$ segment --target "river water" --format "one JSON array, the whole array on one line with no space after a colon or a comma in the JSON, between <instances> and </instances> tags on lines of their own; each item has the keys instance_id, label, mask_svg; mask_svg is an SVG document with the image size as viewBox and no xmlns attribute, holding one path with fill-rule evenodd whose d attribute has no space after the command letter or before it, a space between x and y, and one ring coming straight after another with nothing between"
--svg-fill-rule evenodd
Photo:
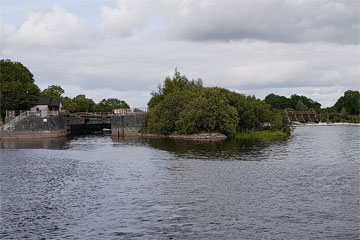
<instances>
[{"instance_id":1,"label":"river water","mask_svg":"<svg viewBox=\"0 0 360 240\"><path fill-rule=\"evenodd\" d=\"M239 142L229 141L218 143L152 139L146 140L114 140L109 136L97 135L78 137L68 140L64 139L31 141L0 141L0 239L223 239L359 239L360 229L359 178L360 126L299 126L288 140L273 142Z\"/></svg>"}]
</instances>

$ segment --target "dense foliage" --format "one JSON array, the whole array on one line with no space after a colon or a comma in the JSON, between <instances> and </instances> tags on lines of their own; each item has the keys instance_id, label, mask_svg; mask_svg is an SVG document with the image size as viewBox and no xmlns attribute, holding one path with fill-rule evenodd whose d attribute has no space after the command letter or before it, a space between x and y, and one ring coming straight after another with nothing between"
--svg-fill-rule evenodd
<instances>
[{"instance_id":1,"label":"dense foliage","mask_svg":"<svg viewBox=\"0 0 360 240\"><path fill-rule=\"evenodd\" d=\"M300 111L307 111L311 109L319 110L321 106L321 104L311 99L304 96L300 96L295 94L288 98L284 96L281 96L273 94L268 94L265 99L265 102L270 105L272 109L286 109Z\"/></svg>"},{"instance_id":2,"label":"dense foliage","mask_svg":"<svg viewBox=\"0 0 360 240\"><path fill-rule=\"evenodd\" d=\"M130 107L125 101L117 99L118 98L110 98L108 99L104 99L99 102L96 107L96 111L99 112L112 112L113 109L129 109Z\"/></svg>"},{"instance_id":3,"label":"dense foliage","mask_svg":"<svg viewBox=\"0 0 360 240\"><path fill-rule=\"evenodd\" d=\"M41 91L40 95L41 97L56 98L61 98L62 94L65 92L63 88L60 86L56 85L52 85L50 86L42 91Z\"/></svg>"},{"instance_id":4,"label":"dense foliage","mask_svg":"<svg viewBox=\"0 0 360 240\"><path fill-rule=\"evenodd\" d=\"M3 118L6 110L20 110L29 109L37 103L40 94L40 90L34 82L33 74L23 65L19 62L14 62L10 60L0 60L0 113Z\"/></svg>"},{"instance_id":5,"label":"dense foliage","mask_svg":"<svg viewBox=\"0 0 360 240\"><path fill-rule=\"evenodd\" d=\"M85 95L77 95L76 97L72 98L66 97L62 99L63 107L63 109L65 109L71 112L95 112L96 110L96 104L92 99L88 98L87 99Z\"/></svg>"},{"instance_id":6,"label":"dense foliage","mask_svg":"<svg viewBox=\"0 0 360 240\"><path fill-rule=\"evenodd\" d=\"M269 94L263 101L252 96L247 96L221 88L204 88L201 80L191 81L176 71L174 76L166 78L163 85L159 87L158 91L153 93L148 105L149 111L144 131L151 133L164 134L182 133L186 134L206 132L219 132L229 135L241 131L269 129L273 131L280 130L289 134L290 130L288 120L283 110L296 111L315 111L321 122L360 122L360 92L348 90L338 100L333 107L322 109L320 104L307 97L294 94L289 98L273 94ZM35 105L40 97L62 98L63 108L71 112L110 112L114 109L130 107L125 101L114 98L104 99L97 103L83 95L79 95L73 98L61 96L66 92L61 86L52 85L40 92L40 90L34 81L33 74L23 65L19 62L14 62L10 60L0 60L0 116L4 117L6 110L26 110Z\"/></svg>"},{"instance_id":7,"label":"dense foliage","mask_svg":"<svg viewBox=\"0 0 360 240\"><path fill-rule=\"evenodd\" d=\"M113 109L117 109L121 108L128 109L129 105L125 101L114 98L104 99L100 101L97 105L91 98L86 98L86 96L82 94L78 95L75 98L65 97L62 96L65 91L61 86L56 85L52 85L40 92L42 97L57 98L62 98L63 109L67 110L70 112L112 112Z\"/></svg>"},{"instance_id":8,"label":"dense foliage","mask_svg":"<svg viewBox=\"0 0 360 240\"><path fill-rule=\"evenodd\" d=\"M265 98L265 102L269 104L272 109L277 109L282 110L286 109L290 111L310 111L314 110L318 119L322 122L360 122L359 109L360 111L360 95L359 91L348 90L344 94L344 96L340 97L333 107L325 108L321 109L320 104L313 100L304 96L293 95L289 98L283 96L279 96L274 94L270 94Z\"/></svg>"},{"instance_id":9,"label":"dense foliage","mask_svg":"<svg viewBox=\"0 0 360 240\"><path fill-rule=\"evenodd\" d=\"M253 96L247 96L221 88L209 88L203 87L201 80L191 81L176 71L173 78L167 77L162 86L160 86L158 92L153 92L152 97L148 103L149 111L147 117L144 131L149 133L169 135L170 134L191 134L207 132L219 132L228 135L233 135L238 131L246 131L252 129L263 129L280 130L289 133L290 131L288 120L283 111L270 110L270 106L263 101L258 99Z\"/></svg>"},{"instance_id":10,"label":"dense foliage","mask_svg":"<svg viewBox=\"0 0 360 240\"><path fill-rule=\"evenodd\" d=\"M359 115L360 107L360 95L359 91L353 91L349 90L344 93L344 96L340 97L336 103L335 103L334 107L337 112L341 112L343 109L344 108L346 112L347 113L351 115Z\"/></svg>"},{"instance_id":11,"label":"dense foliage","mask_svg":"<svg viewBox=\"0 0 360 240\"><path fill-rule=\"evenodd\" d=\"M326 108L322 109L317 114L322 122L347 122L360 123L360 95L359 91L353 91L349 90L344 93L344 96L340 97L333 107Z\"/></svg>"}]
</instances>

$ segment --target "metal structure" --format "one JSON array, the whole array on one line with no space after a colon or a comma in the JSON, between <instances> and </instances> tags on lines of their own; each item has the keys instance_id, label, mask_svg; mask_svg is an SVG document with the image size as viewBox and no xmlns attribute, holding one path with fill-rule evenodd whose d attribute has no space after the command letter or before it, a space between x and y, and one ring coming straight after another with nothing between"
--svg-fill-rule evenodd
<instances>
[{"instance_id":1,"label":"metal structure","mask_svg":"<svg viewBox=\"0 0 360 240\"><path fill-rule=\"evenodd\" d=\"M288 117L289 121L296 122L300 122L304 123L309 122L318 122L318 120L316 116L316 113L312 112L286 112L286 113Z\"/></svg>"}]
</instances>

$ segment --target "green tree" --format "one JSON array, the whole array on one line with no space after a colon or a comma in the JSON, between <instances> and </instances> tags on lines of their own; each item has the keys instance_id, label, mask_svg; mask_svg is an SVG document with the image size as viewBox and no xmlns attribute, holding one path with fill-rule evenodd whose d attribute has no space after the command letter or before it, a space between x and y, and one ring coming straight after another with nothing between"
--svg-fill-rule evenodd
<instances>
[{"instance_id":1,"label":"green tree","mask_svg":"<svg viewBox=\"0 0 360 240\"><path fill-rule=\"evenodd\" d=\"M266 103L270 105L272 109L282 109L291 108L292 106L291 100L288 98L284 96L279 96L274 94L270 94L266 96L264 100L265 100Z\"/></svg>"},{"instance_id":2,"label":"green tree","mask_svg":"<svg viewBox=\"0 0 360 240\"><path fill-rule=\"evenodd\" d=\"M291 124L287 116L284 111L278 110L274 110L271 115L270 128L273 130L280 130L284 132L289 135L290 135L291 131Z\"/></svg>"},{"instance_id":3,"label":"green tree","mask_svg":"<svg viewBox=\"0 0 360 240\"><path fill-rule=\"evenodd\" d=\"M99 112L112 112L113 109L128 109L130 108L128 104L125 101L117 99L118 98L111 98L107 99L104 99L99 102L96 107L96 111Z\"/></svg>"},{"instance_id":4,"label":"green tree","mask_svg":"<svg viewBox=\"0 0 360 240\"><path fill-rule=\"evenodd\" d=\"M190 81L183 75L176 71L172 79L167 77L162 85L157 92L153 92L150 100L148 104L149 112L146 118L144 131L151 133L168 135L174 133L183 133L220 132L230 136L237 131L244 131L252 129L262 129L272 127L273 117L273 113L270 109L270 105L263 101L252 96L247 96L221 88L203 88L201 80L194 81ZM287 117L284 113L278 115L277 124L274 124L272 129L286 131L289 123Z\"/></svg>"},{"instance_id":5,"label":"green tree","mask_svg":"<svg viewBox=\"0 0 360 240\"><path fill-rule=\"evenodd\" d=\"M40 94L40 90L33 80L33 75L24 65L19 62L14 62L10 60L0 60L0 112L2 117L4 117L6 110L25 110L29 109L37 103Z\"/></svg>"},{"instance_id":6,"label":"green tree","mask_svg":"<svg viewBox=\"0 0 360 240\"><path fill-rule=\"evenodd\" d=\"M75 112L72 110L74 109L72 99L69 97L63 97L62 100L62 108L71 112Z\"/></svg>"},{"instance_id":7,"label":"green tree","mask_svg":"<svg viewBox=\"0 0 360 240\"><path fill-rule=\"evenodd\" d=\"M96 108L96 106L95 102L91 99L85 97L87 96L83 95L79 95L71 99L67 97L66 97L62 99L63 104L63 108L70 111L71 112L94 112Z\"/></svg>"},{"instance_id":8,"label":"green tree","mask_svg":"<svg viewBox=\"0 0 360 240\"><path fill-rule=\"evenodd\" d=\"M347 119L347 115L345 107L344 106L341 110L341 112L340 112L342 120L345 121Z\"/></svg>"},{"instance_id":9,"label":"green tree","mask_svg":"<svg viewBox=\"0 0 360 240\"><path fill-rule=\"evenodd\" d=\"M41 91L40 95L41 97L56 98L61 98L62 94L64 94L65 91L64 90L61 86L57 85L50 85L50 86L42 91Z\"/></svg>"},{"instance_id":10,"label":"green tree","mask_svg":"<svg viewBox=\"0 0 360 240\"><path fill-rule=\"evenodd\" d=\"M336 103L335 102L334 108L338 111L336 112L341 112L342 108L346 108L345 109L348 114L357 115L360 113L360 93L359 91L355 91L349 90L344 93L344 96L340 97Z\"/></svg>"},{"instance_id":11,"label":"green tree","mask_svg":"<svg viewBox=\"0 0 360 240\"><path fill-rule=\"evenodd\" d=\"M178 133L192 134L196 133L207 132L220 132L226 135L235 135L238 122L238 118L236 109L228 104L228 100L224 96L220 94L220 92L213 89L209 89L203 93L203 94L187 104L182 112L180 113L179 118L176 122L176 129Z\"/></svg>"},{"instance_id":12,"label":"green tree","mask_svg":"<svg viewBox=\"0 0 360 240\"><path fill-rule=\"evenodd\" d=\"M316 110L319 110L321 108L321 104L311 99L304 96L300 96L295 94L290 97L291 104L291 108L296 109L297 106L299 101L301 101L303 105L305 105L307 109L307 110L312 108ZM305 109L304 106L303 109Z\"/></svg>"},{"instance_id":13,"label":"green tree","mask_svg":"<svg viewBox=\"0 0 360 240\"><path fill-rule=\"evenodd\" d=\"M308 111L308 107L300 100L299 99L295 108L297 111L303 111L301 112Z\"/></svg>"},{"instance_id":14,"label":"green tree","mask_svg":"<svg viewBox=\"0 0 360 240\"><path fill-rule=\"evenodd\" d=\"M185 75L181 75L179 71L175 71L173 78L167 77L165 80L163 85L158 87L158 92L153 92L150 100L148 104L149 112L146 119L145 128L146 131L152 133L169 135L176 130L176 122L179 118L179 114L183 111L185 105L191 101L203 91L202 83L201 80L196 81L192 80L193 81L188 80Z\"/></svg>"},{"instance_id":15,"label":"green tree","mask_svg":"<svg viewBox=\"0 0 360 240\"><path fill-rule=\"evenodd\" d=\"M219 90L224 94L229 101L229 104L234 107L237 111L239 120L237 130L240 131L244 131L252 129L262 129L265 125L270 123L271 119L271 113L270 106L266 102L256 98L255 96L247 96L224 89Z\"/></svg>"}]
</instances>

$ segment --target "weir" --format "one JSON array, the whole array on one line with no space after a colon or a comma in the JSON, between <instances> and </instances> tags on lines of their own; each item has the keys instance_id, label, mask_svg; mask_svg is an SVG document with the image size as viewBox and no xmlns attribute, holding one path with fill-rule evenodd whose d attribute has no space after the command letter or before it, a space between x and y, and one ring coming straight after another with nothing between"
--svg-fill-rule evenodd
<instances>
[{"instance_id":1,"label":"weir","mask_svg":"<svg viewBox=\"0 0 360 240\"><path fill-rule=\"evenodd\" d=\"M294 122L300 122L304 123L311 122L319 122L315 113L316 112L286 112L286 113L288 117L289 121Z\"/></svg>"}]
</instances>

